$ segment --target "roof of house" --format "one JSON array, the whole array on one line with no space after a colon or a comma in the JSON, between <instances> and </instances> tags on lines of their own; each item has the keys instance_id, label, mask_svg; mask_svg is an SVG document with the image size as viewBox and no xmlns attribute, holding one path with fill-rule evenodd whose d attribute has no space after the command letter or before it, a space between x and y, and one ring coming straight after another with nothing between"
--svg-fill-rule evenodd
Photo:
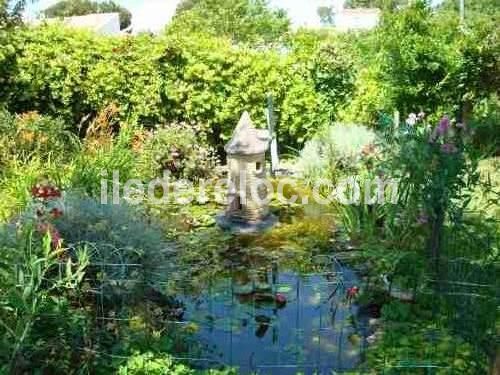
<instances>
[{"instance_id":1,"label":"roof of house","mask_svg":"<svg viewBox=\"0 0 500 375\"><path fill-rule=\"evenodd\" d=\"M264 153L268 150L271 138L267 129L257 129L255 128L248 112L245 111L234 131L232 137L225 147L225 151L229 154L234 155L252 155Z\"/></svg>"}]
</instances>

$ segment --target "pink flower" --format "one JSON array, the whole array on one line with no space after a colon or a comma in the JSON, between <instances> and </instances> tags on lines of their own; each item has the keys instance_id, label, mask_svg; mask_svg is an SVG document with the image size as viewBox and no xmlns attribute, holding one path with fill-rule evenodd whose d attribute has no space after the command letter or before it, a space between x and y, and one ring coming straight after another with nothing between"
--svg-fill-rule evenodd
<instances>
[{"instance_id":1,"label":"pink flower","mask_svg":"<svg viewBox=\"0 0 500 375\"><path fill-rule=\"evenodd\" d=\"M287 303L287 299L286 296L281 293L276 293L275 297L275 301L278 306L283 306Z\"/></svg>"},{"instance_id":2,"label":"pink flower","mask_svg":"<svg viewBox=\"0 0 500 375\"><path fill-rule=\"evenodd\" d=\"M448 132L450 129L450 121L448 117L449 116L443 116L440 121L438 125L434 130L430 136L429 140L430 144L435 142L437 138L446 136Z\"/></svg>"},{"instance_id":3,"label":"pink flower","mask_svg":"<svg viewBox=\"0 0 500 375\"><path fill-rule=\"evenodd\" d=\"M453 154L457 152L458 150L454 143L446 143L441 145L441 151L446 154Z\"/></svg>"}]
</instances>

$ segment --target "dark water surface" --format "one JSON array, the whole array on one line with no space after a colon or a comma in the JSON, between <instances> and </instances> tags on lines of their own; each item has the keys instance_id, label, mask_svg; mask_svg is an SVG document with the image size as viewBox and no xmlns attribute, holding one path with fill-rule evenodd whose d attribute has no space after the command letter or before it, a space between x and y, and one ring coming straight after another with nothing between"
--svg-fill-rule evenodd
<instances>
[{"instance_id":1,"label":"dark water surface","mask_svg":"<svg viewBox=\"0 0 500 375\"><path fill-rule=\"evenodd\" d=\"M266 269L240 268L209 283L195 297L186 295L180 297L185 307L184 320L195 327L195 337L201 344L201 355L207 363L201 367L212 367L217 364L238 367L243 374L254 372L265 374L328 373L353 369L359 364L363 340L358 332L355 319L357 308L346 299L346 288L357 284L358 280L353 272L343 267L332 258L323 257L317 271L305 273L291 270L279 270L277 266Z\"/></svg>"}]
</instances>

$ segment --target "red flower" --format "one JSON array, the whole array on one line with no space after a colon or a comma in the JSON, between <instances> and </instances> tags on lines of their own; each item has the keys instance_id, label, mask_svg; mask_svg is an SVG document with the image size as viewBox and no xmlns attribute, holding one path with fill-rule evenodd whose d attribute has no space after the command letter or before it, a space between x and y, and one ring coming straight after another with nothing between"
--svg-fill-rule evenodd
<instances>
[{"instance_id":1,"label":"red flower","mask_svg":"<svg viewBox=\"0 0 500 375\"><path fill-rule=\"evenodd\" d=\"M359 291L359 287L355 286L351 287L350 286L347 290L347 298L350 300L354 298L358 295Z\"/></svg>"},{"instance_id":2,"label":"red flower","mask_svg":"<svg viewBox=\"0 0 500 375\"><path fill-rule=\"evenodd\" d=\"M51 185L43 185L37 184L31 189L31 193L34 198L45 199L57 198L61 197L61 193L59 189L58 188Z\"/></svg>"},{"instance_id":3,"label":"red flower","mask_svg":"<svg viewBox=\"0 0 500 375\"><path fill-rule=\"evenodd\" d=\"M58 208L53 208L50 212L51 215L53 219L57 219L63 216L63 211Z\"/></svg>"}]
</instances>

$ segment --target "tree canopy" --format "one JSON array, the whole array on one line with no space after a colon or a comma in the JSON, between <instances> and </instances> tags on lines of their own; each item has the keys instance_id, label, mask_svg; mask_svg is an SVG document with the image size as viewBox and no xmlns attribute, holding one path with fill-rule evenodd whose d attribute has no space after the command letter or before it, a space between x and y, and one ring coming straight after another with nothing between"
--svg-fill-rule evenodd
<instances>
[{"instance_id":1,"label":"tree canopy","mask_svg":"<svg viewBox=\"0 0 500 375\"><path fill-rule=\"evenodd\" d=\"M26 4L26 0L0 0L0 29L20 23L22 18L21 14Z\"/></svg>"},{"instance_id":2,"label":"tree canopy","mask_svg":"<svg viewBox=\"0 0 500 375\"><path fill-rule=\"evenodd\" d=\"M76 16L97 13L106 13L117 12L120 16L120 28L122 29L130 27L132 15L130 11L112 1L99 2L88 0L63 0L44 10L44 14L48 17L63 17Z\"/></svg>"},{"instance_id":3,"label":"tree canopy","mask_svg":"<svg viewBox=\"0 0 500 375\"><path fill-rule=\"evenodd\" d=\"M227 37L236 42L250 43L271 42L280 40L289 30L290 22L284 10L274 10L269 8L267 0L183 0L178 6L175 16L170 29L184 33L192 31L205 33L210 35Z\"/></svg>"},{"instance_id":4,"label":"tree canopy","mask_svg":"<svg viewBox=\"0 0 500 375\"><path fill-rule=\"evenodd\" d=\"M330 25L330 26L334 24L334 18L333 7L321 6L317 8L317 12L320 18L322 25Z\"/></svg>"}]
</instances>

